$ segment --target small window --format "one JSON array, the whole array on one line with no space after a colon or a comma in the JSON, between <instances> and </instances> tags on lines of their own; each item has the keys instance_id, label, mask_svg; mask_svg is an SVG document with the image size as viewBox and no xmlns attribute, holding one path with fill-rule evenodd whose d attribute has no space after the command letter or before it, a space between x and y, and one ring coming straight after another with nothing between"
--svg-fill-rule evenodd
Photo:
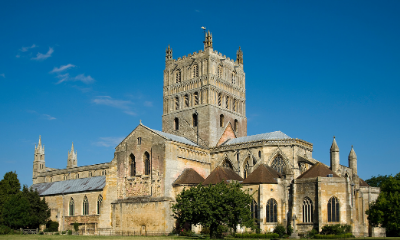
<instances>
[{"instance_id":1,"label":"small window","mask_svg":"<svg viewBox=\"0 0 400 240\"><path fill-rule=\"evenodd\" d=\"M233 104L232 105L233 111L237 111L237 100L235 99L233 99Z\"/></svg>"},{"instance_id":2,"label":"small window","mask_svg":"<svg viewBox=\"0 0 400 240\"><path fill-rule=\"evenodd\" d=\"M88 199L85 195L83 202L83 215L89 215L89 204Z\"/></svg>"},{"instance_id":3,"label":"small window","mask_svg":"<svg viewBox=\"0 0 400 240\"><path fill-rule=\"evenodd\" d=\"M103 199L102 195L100 195L98 196L97 205L97 214L100 214L101 210L101 207Z\"/></svg>"},{"instance_id":4,"label":"small window","mask_svg":"<svg viewBox=\"0 0 400 240\"><path fill-rule=\"evenodd\" d=\"M184 99L185 107L189 107L189 96L186 94L184 97Z\"/></svg>"},{"instance_id":5,"label":"small window","mask_svg":"<svg viewBox=\"0 0 400 240\"><path fill-rule=\"evenodd\" d=\"M196 63L193 67L193 76L194 78L199 76L199 71L198 66Z\"/></svg>"},{"instance_id":6,"label":"small window","mask_svg":"<svg viewBox=\"0 0 400 240\"><path fill-rule=\"evenodd\" d=\"M222 97L221 93L218 93L218 106L221 106L222 102Z\"/></svg>"},{"instance_id":7,"label":"small window","mask_svg":"<svg viewBox=\"0 0 400 240\"><path fill-rule=\"evenodd\" d=\"M259 151L258 154L259 158L261 158L261 151Z\"/></svg>"},{"instance_id":8,"label":"small window","mask_svg":"<svg viewBox=\"0 0 400 240\"><path fill-rule=\"evenodd\" d=\"M179 69L176 73L176 83L180 83L181 81L181 72Z\"/></svg>"},{"instance_id":9,"label":"small window","mask_svg":"<svg viewBox=\"0 0 400 240\"><path fill-rule=\"evenodd\" d=\"M138 137L137 140L137 144L140 145L141 145L141 137Z\"/></svg>"},{"instance_id":10,"label":"small window","mask_svg":"<svg viewBox=\"0 0 400 240\"><path fill-rule=\"evenodd\" d=\"M194 113L192 116L193 120L193 127L197 127L198 125L198 114Z\"/></svg>"},{"instance_id":11,"label":"small window","mask_svg":"<svg viewBox=\"0 0 400 240\"><path fill-rule=\"evenodd\" d=\"M176 118L174 120L174 128L176 131L179 130L179 120L180 119Z\"/></svg>"},{"instance_id":12,"label":"small window","mask_svg":"<svg viewBox=\"0 0 400 240\"><path fill-rule=\"evenodd\" d=\"M129 175L133 176L136 176L136 165L135 156L132 154L130 154L130 170L131 174Z\"/></svg>"},{"instance_id":13,"label":"small window","mask_svg":"<svg viewBox=\"0 0 400 240\"><path fill-rule=\"evenodd\" d=\"M151 174L150 173L150 156L148 152L145 152L144 155L144 160L145 170L144 174L147 175Z\"/></svg>"},{"instance_id":14,"label":"small window","mask_svg":"<svg viewBox=\"0 0 400 240\"><path fill-rule=\"evenodd\" d=\"M195 92L194 95L194 105L198 105L199 103L199 96L198 92Z\"/></svg>"},{"instance_id":15,"label":"small window","mask_svg":"<svg viewBox=\"0 0 400 240\"><path fill-rule=\"evenodd\" d=\"M179 97L175 97L175 110L179 110L180 106L179 105Z\"/></svg>"},{"instance_id":16,"label":"small window","mask_svg":"<svg viewBox=\"0 0 400 240\"><path fill-rule=\"evenodd\" d=\"M69 204L69 216L74 216L74 209L75 211L74 204L74 200L75 199L71 198Z\"/></svg>"},{"instance_id":17,"label":"small window","mask_svg":"<svg viewBox=\"0 0 400 240\"><path fill-rule=\"evenodd\" d=\"M224 127L224 116L222 113L220 116L220 127Z\"/></svg>"},{"instance_id":18,"label":"small window","mask_svg":"<svg viewBox=\"0 0 400 240\"><path fill-rule=\"evenodd\" d=\"M229 108L229 96L227 96L226 99L226 105L225 105L228 110Z\"/></svg>"},{"instance_id":19,"label":"small window","mask_svg":"<svg viewBox=\"0 0 400 240\"><path fill-rule=\"evenodd\" d=\"M237 156L237 162L239 162L240 156L238 151L236 158Z\"/></svg>"},{"instance_id":20,"label":"small window","mask_svg":"<svg viewBox=\"0 0 400 240\"><path fill-rule=\"evenodd\" d=\"M237 133L238 129L238 121L236 118L234 121L234 131L236 131Z\"/></svg>"}]
</instances>

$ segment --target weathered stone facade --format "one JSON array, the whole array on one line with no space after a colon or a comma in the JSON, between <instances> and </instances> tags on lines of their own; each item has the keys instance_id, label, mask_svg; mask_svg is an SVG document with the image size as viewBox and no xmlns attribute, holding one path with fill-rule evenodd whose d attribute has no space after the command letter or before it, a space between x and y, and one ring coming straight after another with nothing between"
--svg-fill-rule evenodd
<instances>
[{"instance_id":1,"label":"weathered stone facade","mask_svg":"<svg viewBox=\"0 0 400 240\"><path fill-rule=\"evenodd\" d=\"M51 220L60 222L60 230L71 229L74 222L81 223L80 227L90 233L100 229L113 231L148 232L170 232L175 227L171 207L177 195L185 188L193 186L209 176L212 171L223 168L230 168L231 173L239 175L235 179L243 179L243 189L254 195L253 216L259 219L259 226L262 231L272 231L278 224L293 225L298 233L304 233L314 228L319 229L328 224L351 224L355 235L361 236L382 233L380 229L370 229L365 213L370 203L376 199L380 190L369 186L357 176L357 157L352 147L349 156L349 167L340 165L339 150L335 138L331 148L331 166L327 166L312 158L313 145L306 141L290 137L280 131L247 136L245 85L245 74L243 68L243 53L239 47L236 62L213 50L211 34L207 32L203 50L175 60L172 56L172 49L168 47L166 53L166 66L164 72L164 105L162 119L162 132L148 128L141 123L116 147L114 157L109 163L77 167L77 155L73 146L68 154L67 169L54 169L46 167L44 147L40 139L35 151L33 167L33 187L40 189L40 194L45 197L51 209ZM96 180L82 183L81 179L92 179Z\"/></svg>"}]
</instances>

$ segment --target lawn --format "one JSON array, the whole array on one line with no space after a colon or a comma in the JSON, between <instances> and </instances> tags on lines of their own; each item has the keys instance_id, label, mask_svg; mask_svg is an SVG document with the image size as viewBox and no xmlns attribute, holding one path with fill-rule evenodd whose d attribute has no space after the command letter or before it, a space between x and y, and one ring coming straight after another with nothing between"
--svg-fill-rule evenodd
<instances>
[{"instance_id":1,"label":"lawn","mask_svg":"<svg viewBox=\"0 0 400 240\"><path fill-rule=\"evenodd\" d=\"M82 240L80 239L89 240L109 240L107 239L114 240L166 240L181 239L183 240L188 238L179 237L163 236L147 237L143 237L135 236L137 237L129 236L91 236L57 235L0 235L0 240L6 239L15 240L59 240L63 239L74 240Z\"/></svg>"}]
</instances>

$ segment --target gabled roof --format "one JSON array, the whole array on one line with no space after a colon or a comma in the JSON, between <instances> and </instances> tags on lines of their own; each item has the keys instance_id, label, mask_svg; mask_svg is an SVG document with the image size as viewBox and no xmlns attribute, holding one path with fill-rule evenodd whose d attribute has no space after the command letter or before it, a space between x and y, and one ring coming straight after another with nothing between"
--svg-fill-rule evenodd
<instances>
[{"instance_id":1,"label":"gabled roof","mask_svg":"<svg viewBox=\"0 0 400 240\"><path fill-rule=\"evenodd\" d=\"M249 136L241 137L229 140L229 141L224 144L225 145L230 145L242 143L247 142L258 141L263 140L282 139L291 139L289 136L284 133L280 131L276 131L274 132L266 133Z\"/></svg>"},{"instance_id":2,"label":"gabled roof","mask_svg":"<svg viewBox=\"0 0 400 240\"><path fill-rule=\"evenodd\" d=\"M30 187L37 190L40 196L54 195L58 194L62 194L91 191L101 190L105 187L106 181L106 176L98 176L96 177L87 178L68 180L64 181L54 182L42 183L34 184Z\"/></svg>"},{"instance_id":3,"label":"gabled roof","mask_svg":"<svg viewBox=\"0 0 400 240\"><path fill-rule=\"evenodd\" d=\"M232 139L236 138L235 132L234 131L230 122L229 121L226 127L217 144L217 146L222 145L226 142Z\"/></svg>"},{"instance_id":4,"label":"gabled roof","mask_svg":"<svg viewBox=\"0 0 400 240\"><path fill-rule=\"evenodd\" d=\"M359 178L359 183L360 187L367 187L370 185L368 183L363 180L364 179Z\"/></svg>"},{"instance_id":5,"label":"gabled roof","mask_svg":"<svg viewBox=\"0 0 400 240\"><path fill-rule=\"evenodd\" d=\"M192 168L186 168L176 180L174 181L173 186L178 185L196 185L202 183L204 180L204 178Z\"/></svg>"},{"instance_id":6,"label":"gabled roof","mask_svg":"<svg viewBox=\"0 0 400 240\"><path fill-rule=\"evenodd\" d=\"M332 174L334 178L335 177L340 177L332 171L326 166L323 164L319 162L318 162L309 169L299 176L297 179L308 178L322 177L326 177L329 175L327 174Z\"/></svg>"},{"instance_id":7,"label":"gabled roof","mask_svg":"<svg viewBox=\"0 0 400 240\"><path fill-rule=\"evenodd\" d=\"M282 177L282 175L274 169L266 165L262 164L260 164L243 182L243 184L276 184L278 183L276 179Z\"/></svg>"},{"instance_id":8,"label":"gabled roof","mask_svg":"<svg viewBox=\"0 0 400 240\"><path fill-rule=\"evenodd\" d=\"M215 184L219 183L223 181L226 183L228 183L227 179L228 180L244 181L243 180L243 178L241 177L235 172L230 168L227 168L219 166L211 172L209 176L204 180L203 185Z\"/></svg>"}]
</instances>

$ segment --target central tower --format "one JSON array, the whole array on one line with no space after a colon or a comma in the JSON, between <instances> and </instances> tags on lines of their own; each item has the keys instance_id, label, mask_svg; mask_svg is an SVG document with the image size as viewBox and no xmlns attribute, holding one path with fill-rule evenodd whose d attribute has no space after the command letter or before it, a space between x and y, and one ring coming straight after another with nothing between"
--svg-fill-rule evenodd
<instances>
[{"instance_id":1,"label":"central tower","mask_svg":"<svg viewBox=\"0 0 400 240\"><path fill-rule=\"evenodd\" d=\"M227 127L231 127L237 137L247 136L247 121L245 111L245 74L243 70L243 54L240 47L237 53L236 61L230 59L218 52L213 50L212 36L210 32L205 33L204 49L189 55L173 59L170 45L166 50L166 66L164 72L163 103L162 130L164 132L185 137L202 146L207 147L215 147Z\"/></svg>"}]
</instances>

